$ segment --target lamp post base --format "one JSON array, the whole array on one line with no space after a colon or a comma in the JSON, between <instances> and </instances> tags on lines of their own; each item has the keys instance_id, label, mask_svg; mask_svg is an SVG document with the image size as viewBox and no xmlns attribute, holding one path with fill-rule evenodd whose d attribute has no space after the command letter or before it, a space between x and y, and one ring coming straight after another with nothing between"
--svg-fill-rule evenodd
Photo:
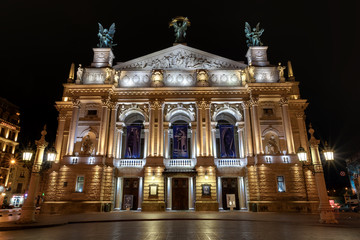
<instances>
[{"instance_id":1,"label":"lamp post base","mask_svg":"<svg viewBox=\"0 0 360 240\"><path fill-rule=\"evenodd\" d=\"M16 222L19 223L23 224L26 223L32 223L36 222L35 217L35 212L36 208L34 207L29 207L23 206L22 209L20 219Z\"/></svg>"},{"instance_id":2,"label":"lamp post base","mask_svg":"<svg viewBox=\"0 0 360 240\"><path fill-rule=\"evenodd\" d=\"M319 222L321 223L328 224L338 224L338 222L335 218L335 216L332 208L328 208L327 207L323 208L320 208L320 218Z\"/></svg>"}]
</instances>

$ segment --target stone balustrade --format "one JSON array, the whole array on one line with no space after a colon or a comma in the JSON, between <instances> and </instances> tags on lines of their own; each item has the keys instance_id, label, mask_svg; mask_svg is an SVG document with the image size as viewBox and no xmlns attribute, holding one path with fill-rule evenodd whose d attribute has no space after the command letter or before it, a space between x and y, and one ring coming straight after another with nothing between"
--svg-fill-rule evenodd
<instances>
[{"instance_id":1,"label":"stone balustrade","mask_svg":"<svg viewBox=\"0 0 360 240\"><path fill-rule=\"evenodd\" d=\"M196 159L164 159L164 164L167 169L171 168L172 169L191 169L195 167L196 163Z\"/></svg>"},{"instance_id":2,"label":"stone balustrade","mask_svg":"<svg viewBox=\"0 0 360 240\"><path fill-rule=\"evenodd\" d=\"M218 168L221 167L241 167L246 166L246 159L234 158L223 159L218 158L214 160L215 164Z\"/></svg>"},{"instance_id":3,"label":"stone balustrade","mask_svg":"<svg viewBox=\"0 0 360 240\"><path fill-rule=\"evenodd\" d=\"M144 159L119 159L115 160L115 166L122 168L125 167L137 168L141 168L146 164L146 160Z\"/></svg>"}]
</instances>

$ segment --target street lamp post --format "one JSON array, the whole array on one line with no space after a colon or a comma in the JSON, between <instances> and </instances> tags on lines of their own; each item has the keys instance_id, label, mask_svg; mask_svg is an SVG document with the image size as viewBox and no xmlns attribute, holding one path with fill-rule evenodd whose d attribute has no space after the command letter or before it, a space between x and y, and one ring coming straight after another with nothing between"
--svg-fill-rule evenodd
<instances>
[{"instance_id":1,"label":"street lamp post","mask_svg":"<svg viewBox=\"0 0 360 240\"><path fill-rule=\"evenodd\" d=\"M320 219L320 223L328 223L333 224L339 222L335 218L334 212L329 203L326 187L323 170L320 157L318 145L319 145L320 141L315 138L313 134L314 134L314 130L310 124L309 132L311 136L309 141L310 145L311 155L312 159L312 163L314 166L314 174L318 192L320 204L319 203ZM328 160L333 160L333 152L329 154L329 148L324 150L326 150L328 154L324 154L327 161Z\"/></svg>"},{"instance_id":2,"label":"street lamp post","mask_svg":"<svg viewBox=\"0 0 360 240\"><path fill-rule=\"evenodd\" d=\"M29 188L28 192L28 196L22 208L20 219L17 221L20 223L30 223L35 222L35 210L36 212L35 200L38 189L40 178L40 174L41 166L43 159L44 151L48 144L45 139L45 135L47 134L46 129L46 124L42 132L41 131L41 136L40 140L35 141L37 148L35 156L34 165L33 163L32 169ZM31 159L32 154L27 153L22 156L31 157L27 160Z\"/></svg>"}]
</instances>

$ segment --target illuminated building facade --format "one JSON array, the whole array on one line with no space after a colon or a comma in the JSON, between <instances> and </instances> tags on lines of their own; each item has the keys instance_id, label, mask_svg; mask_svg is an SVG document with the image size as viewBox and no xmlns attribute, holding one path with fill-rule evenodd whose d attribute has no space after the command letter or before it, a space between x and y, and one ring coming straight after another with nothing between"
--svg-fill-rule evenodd
<instances>
[{"instance_id":1,"label":"illuminated building facade","mask_svg":"<svg viewBox=\"0 0 360 240\"><path fill-rule=\"evenodd\" d=\"M15 159L15 151L18 145L18 138L20 131L20 112L18 107L7 100L3 98L0 98L0 168L0 206L3 204L16 206L20 206L24 201L24 195L27 188L29 177L28 169L22 165L17 163Z\"/></svg>"},{"instance_id":2,"label":"illuminated building facade","mask_svg":"<svg viewBox=\"0 0 360 240\"><path fill-rule=\"evenodd\" d=\"M256 211L293 211L312 212L318 208L319 203L315 180L311 170L303 168L296 155L298 147L309 147L304 119L304 111L308 103L299 94L299 82L295 81L290 61L287 69L288 77L283 76L285 67L271 65L267 59L267 46L248 47L247 64L215 55L181 44L176 44L171 47L130 61L113 64L114 55L110 48L95 48L93 61L89 67L79 66L75 80L73 67L64 89L62 101L55 102L59 112L57 136L55 146L58 153L57 159L50 173L42 211L48 213L62 213L124 209L151 211L178 210L194 210L199 211L237 209Z\"/></svg>"}]
</instances>

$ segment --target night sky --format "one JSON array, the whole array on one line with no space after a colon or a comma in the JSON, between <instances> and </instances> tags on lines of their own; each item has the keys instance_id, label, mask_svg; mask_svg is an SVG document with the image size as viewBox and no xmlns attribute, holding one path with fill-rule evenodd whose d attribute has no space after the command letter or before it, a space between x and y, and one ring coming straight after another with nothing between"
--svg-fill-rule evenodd
<instances>
[{"instance_id":1,"label":"night sky","mask_svg":"<svg viewBox=\"0 0 360 240\"><path fill-rule=\"evenodd\" d=\"M152 0L144 4L137 1L93 1L55 1L14 1L2 0L0 4L1 42L1 76L0 95L21 108L21 130L20 139L21 144L39 139L41 130L45 123L48 127L47 140L52 144L55 140L57 125L57 112L54 106L55 101L61 100L63 85L67 80L71 63L90 65L93 55L92 49L98 42L98 21L107 29L114 22L116 26L115 41L118 45L112 49L118 62L127 61L171 46L174 40L173 29L168 27L169 20L177 16L187 16L192 23L187 32L187 42L189 46L237 61L246 61L245 55L247 50L244 25L247 20L253 28L259 21L265 30L261 40L268 47L268 57L271 63L275 65L280 61L284 65L291 59L296 80L300 82L301 97L307 99L310 104L306 112L308 125L311 121L317 138L333 147L335 151L336 162L325 166L326 178L332 188L347 185L347 177L340 177L339 171L344 169L344 160L359 150L360 138L360 129L357 125L360 114L359 99L360 80L359 75L360 36L359 1L287 1L221 1L216 5L209 2L189 1L169 1L165 4L158 4Z\"/></svg>"}]
</instances>

